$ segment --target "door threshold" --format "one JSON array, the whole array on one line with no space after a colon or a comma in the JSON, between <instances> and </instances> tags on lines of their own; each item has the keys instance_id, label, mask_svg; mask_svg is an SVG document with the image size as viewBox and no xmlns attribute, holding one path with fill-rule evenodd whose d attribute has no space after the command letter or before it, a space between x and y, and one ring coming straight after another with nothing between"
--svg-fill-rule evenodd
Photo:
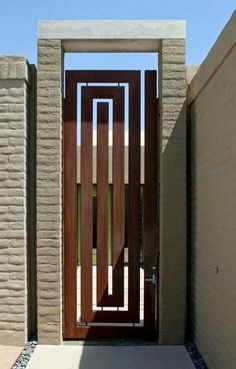
<instances>
[{"instance_id":1,"label":"door threshold","mask_svg":"<svg viewBox=\"0 0 236 369\"><path fill-rule=\"evenodd\" d=\"M135 339L131 338L133 339L103 339L83 340L65 340L63 341L63 345L69 345L88 346L154 346L158 345L158 340L154 340L152 339L148 340L140 339Z\"/></svg>"}]
</instances>

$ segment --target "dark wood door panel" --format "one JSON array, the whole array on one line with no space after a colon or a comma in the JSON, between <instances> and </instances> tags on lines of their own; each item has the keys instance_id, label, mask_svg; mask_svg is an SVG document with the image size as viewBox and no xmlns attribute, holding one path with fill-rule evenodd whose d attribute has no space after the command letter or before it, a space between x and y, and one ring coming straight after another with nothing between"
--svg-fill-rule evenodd
<instances>
[{"instance_id":1,"label":"dark wood door panel","mask_svg":"<svg viewBox=\"0 0 236 369\"><path fill-rule=\"evenodd\" d=\"M102 337L155 337L157 330L157 287L156 280L158 269L159 184L159 135L158 106L156 96L156 71L145 72L145 181L143 189L143 201L140 180L140 160L141 104L140 71L66 71L65 119L64 128L64 239L65 243L64 258L64 303L65 307L64 338L79 339ZM97 209L95 215L93 205L93 99L109 99L113 102L112 147L112 293L108 292L108 215L109 183L108 179L109 141L109 103L102 101L97 101L97 163ZM80 322L77 321L77 252L78 221L76 171L77 127L77 83L87 83L81 87L81 204L80 212L81 226L81 310ZM125 200L125 179L124 175L125 165L125 132L128 128L128 196ZM142 267L144 270L144 322L140 322L140 273ZM124 260L125 234L125 201L127 201L127 233L128 265ZM120 84L128 84L128 127L125 127L125 86ZM96 265L93 265L94 232L94 215L96 219ZM96 274L96 310L93 306L94 289L93 271L94 266ZM143 248L144 264L140 264L141 244ZM115 83L115 86L101 85L95 87L96 83L102 84ZM126 293L129 304L123 300ZM123 274L126 267L128 277ZM143 211L141 211L141 199L143 203ZM128 278L128 287L124 282ZM141 236L143 232L143 245Z\"/></svg>"}]
</instances>

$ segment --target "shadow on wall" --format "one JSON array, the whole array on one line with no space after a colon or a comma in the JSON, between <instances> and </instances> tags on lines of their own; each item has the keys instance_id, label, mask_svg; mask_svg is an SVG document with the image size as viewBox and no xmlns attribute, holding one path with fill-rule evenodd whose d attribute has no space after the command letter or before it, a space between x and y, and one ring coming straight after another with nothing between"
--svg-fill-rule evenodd
<instances>
[{"instance_id":1,"label":"shadow on wall","mask_svg":"<svg viewBox=\"0 0 236 369\"><path fill-rule=\"evenodd\" d=\"M183 104L173 129L170 122L170 128L165 128L163 135L165 145L163 150L162 159L162 207L164 210L162 220L162 244L160 252L160 260L161 278L160 285L162 302L160 300L161 318L161 324L171 330L178 330L182 336L180 341L184 342L185 336L184 328L186 324L186 270L187 266L186 259L187 252L186 241L187 237L186 232L186 224L187 220L186 213L186 205L187 201L186 194L186 100Z\"/></svg>"},{"instance_id":2,"label":"shadow on wall","mask_svg":"<svg viewBox=\"0 0 236 369\"><path fill-rule=\"evenodd\" d=\"M27 293L28 297L28 337L36 335L37 331L37 284L36 280L37 276L36 263L36 222L37 224L36 215L36 190L37 186L36 181L36 128L36 119L37 107L36 100L37 78L37 71L35 65L29 65L31 78L31 89L27 96L27 103L30 107L27 111L27 244L28 282L28 289Z\"/></svg>"},{"instance_id":3,"label":"shadow on wall","mask_svg":"<svg viewBox=\"0 0 236 369\"><path fill-rule=\"evenodd\" d=\"M162 175L161 202L161 234L160 257L160 272L162 277L160 283L160 310L161 308L160 324L172 331L177 329L182 336L182 342L184 342L184 335L186 303L186 203L186 101L183 101L183 105L173 129L170 121L170 126L163 129ZM166 339L162 337L162 343ZM164 337L166 333L163 331Z\"/></svg>"}]
</instances>

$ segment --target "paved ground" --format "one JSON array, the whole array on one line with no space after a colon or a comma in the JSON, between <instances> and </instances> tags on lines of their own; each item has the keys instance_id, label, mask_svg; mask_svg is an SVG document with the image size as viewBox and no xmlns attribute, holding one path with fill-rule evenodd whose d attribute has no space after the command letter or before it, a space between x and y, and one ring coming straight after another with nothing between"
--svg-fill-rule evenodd
<instances>
[{"instance_id":1,"label":"paved ground","mask_svg":"<svg viewBox=\"0 0 236 369\"><path fill-rule=\"evenodd\" d=\"M184 346L105 346L101 347L91 346L55 346L39 345L34 352L26 369L194 369L194 366Z\"/></svg>"},{"instance_id":2,"label":"paved ground","mask_svg":"<svg viewBox=\"0 0 236 369\"><path fill-rule=\"evenodd\" d=\"M22 350L22 347L8 346L6 346L0 345L0 368L3 369L11 369L16 360L20 354Z\"/></svg>"}]
</instances>

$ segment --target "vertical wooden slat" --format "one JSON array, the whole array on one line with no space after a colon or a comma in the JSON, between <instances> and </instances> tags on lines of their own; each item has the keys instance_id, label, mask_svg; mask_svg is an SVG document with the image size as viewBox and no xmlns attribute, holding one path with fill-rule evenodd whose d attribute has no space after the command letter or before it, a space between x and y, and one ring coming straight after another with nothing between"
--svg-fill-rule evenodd
<instances>
[{"instance_id":1,"label":"vertical wooden slat","mask_svg":"<svg viewBox=\"0 0 236 369\"><path fill-rule=\"evenodd\" d=\"M124 98L123 100L124 92L123 94L118 95L119 99L113 106L113 157L112 174L113 196L112 219L113 228L112 239L112 257L113 279L113 293L116 299L123 302L124 300L124 226L125 228L124 219L125 206L124 202L125 198L124 175ZM120 87L119 89L124 89Z\"/></svg>"},{"instance_id":2,"label":"vertical wooden slat","mask_svg":"<svg viewBox=\"0 0 236 369\"><path fill-rule=\"evenodd\" d=\"M140 212L140 102L140 74L133 82L132 88L129 89L129 169L129 185L128 194L129 202L128 206L129 210L128 221L128 233L129 277L129 289L128 294L129 312L132 317L132 321L139 321L139 311L140 289Z\"/></svg>"},{"instance_id":3,"label":"vertical wooden slat","mask_svg":"<svg viewBox=\"0 0 236 369\"><path fill-rule=\"evenodd\" d=\"M87 90L88 92L88 87L82 87L81 98L82 101L81 106L81 321L86 322L91 321L92 295L92 259L93 237L93 208L92 185L92 135L93 131L92 118L92 100L88 98Z\"/></svg>"},{"instance_id":4,"label":"vertical wooden slat","mask_svg":"<svg viewBox=\"0 0 236 369\"><path fill-rule=\"evenodd\" d=\"M65 245L64 262L64 268L65 272L64 277L64 300L65 308L64 331L64 336L72 336L75 326L74 322L76 322L77 318L76 306L77 298L76 291L77 293L77 177L76 173L77 149L77 108L76 104L77 98L77 84L72 78L66 78L66 88L65 113L63 137L64 159L64 241Z\"/></svg>"},{"instance_id":5,"label":"vertical wooden slat","mask_svg":"<svg viewBox=\"0 0 236 369\"><path fill-rule=\"evenodd\" d=\"M97 306L103 306L103 298L108 295L108 110L109 106L108 103L98 103L97 106Z\"/></svg>"},{"instance_id":6,"label":"vertical wooden slat","mask_svg":"<svg viewBox=\"0 0 236 369\"><path fill-rule=\"evenodd\" d=\"M158 179L158 149L159 147L157 139L158 126L157 115L156 81L156 71L145 71L145 167L144 200L144 278L149 280L144 282L144 299L145 303L144 308L144 322L145 328L153 329L155 326L155 304L157 284L153 284L150 280L153 276L157 277L157 242L158 236L157 219L157 203L158 199L157 195L159 186Z\"/></svg>"}]
</instances>

